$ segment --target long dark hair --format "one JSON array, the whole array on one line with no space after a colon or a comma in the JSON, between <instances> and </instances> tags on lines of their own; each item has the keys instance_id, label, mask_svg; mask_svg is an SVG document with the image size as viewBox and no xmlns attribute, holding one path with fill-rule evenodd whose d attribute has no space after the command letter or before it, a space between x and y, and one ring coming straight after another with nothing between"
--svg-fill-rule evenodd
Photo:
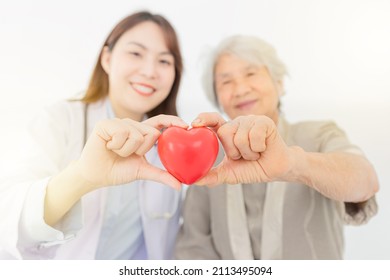
<instances>
[{"instance_id":1,"label":"long dark hair","mask_svg":"<svg viewBox=\"0 0 390 280\"><path fill-rule=\"evenodd\" d=\"M93 103L108 95L108 91L109 83L107 74L102 67L101 62L101 58L105 45L111 51L120 37L128 30L141 23L147 21L151 21L157 24L162 29L168 49L172 54L174 58L175 74L175 79L168 97L160 104L149 112L147 114L148 117L152 117L161 114L177 115L176 100L180 84L183 69L182 60L179 44L175 30L172 26L163 16L145 11L141 11L125 18L118 23L110 33L101 49L87 89L85 95L81 100L86 103Z\"/></svg>"}]
</instances>

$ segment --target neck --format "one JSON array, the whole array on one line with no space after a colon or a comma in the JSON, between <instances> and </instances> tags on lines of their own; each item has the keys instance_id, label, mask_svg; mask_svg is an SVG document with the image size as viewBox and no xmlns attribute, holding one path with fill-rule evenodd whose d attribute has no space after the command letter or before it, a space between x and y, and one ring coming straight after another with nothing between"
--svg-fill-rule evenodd
<instances>
[{"instance_id":1,"label":"neck","mask_svg":"<svg viewBox=\"0 0 390 280\"><path fill-rule=\"evenodd\" d=\"M109 95L109 98L111 106L112 111L115 117L121 119L128 118L139 122L143 120L144 114L137 113L126 110L116 102L111 99Z\"/></svg>"}]
</instances>

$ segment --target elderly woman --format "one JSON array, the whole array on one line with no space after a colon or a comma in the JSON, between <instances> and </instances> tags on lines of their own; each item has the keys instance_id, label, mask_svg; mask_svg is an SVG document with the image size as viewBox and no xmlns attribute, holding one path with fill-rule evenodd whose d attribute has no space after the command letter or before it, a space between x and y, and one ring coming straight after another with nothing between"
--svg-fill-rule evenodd
<instances>
[{"instance_id":1,"label":"elderly woman","mask_svg":"<svg viewBox=\"0 0 390 280\"><path fill-rule=\"evenodd\" d=\"M343 224L365 224L377 211L374 194L379 190L376 173L359 148L351 144L343 131L332 122L311 121L289 124L280 113L280 97L283 93L283 79L286 74L285 65L281 62L272 46L256 37L234 36L223 41L213 54L204 76L205 87L208 97L231 119L227 122L217 113L203 113L193 122L192 126L208 126L216 131L224 149L220 164L196 184L211 186L212 188L193 186L188 189L183 215L185 219L176 244L176 258L183 259L341 259L343 255Z\"/></svg>"}]
</instances>

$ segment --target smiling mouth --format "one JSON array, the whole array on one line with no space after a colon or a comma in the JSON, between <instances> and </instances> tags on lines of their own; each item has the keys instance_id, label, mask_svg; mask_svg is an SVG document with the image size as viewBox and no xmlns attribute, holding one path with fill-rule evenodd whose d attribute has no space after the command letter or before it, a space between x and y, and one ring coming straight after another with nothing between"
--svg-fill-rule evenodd
<instances>
[{"instance_id":1,"label":"smiling mouth","mask_svg":"<svg viewBox=\"0 0 390 280\"><path fill-rule=\"evenodd\" d=\"M236 109L243 110L251 108L257 101L258 100L250 100L252 101L248 101L240 103L235 106Z\"/></svg>"},{"instance_id":2,"label":"smiling mouth","mask_svg":"<svg viewBox=\"0 0 390 280\"><path fill-rule=\"evenodd\" d=\"M139 94L143 96L149 96L153 94L156 90L155 88L148 85L137 83L131 83L132 88Z\"/></svg>"}]
</instances>

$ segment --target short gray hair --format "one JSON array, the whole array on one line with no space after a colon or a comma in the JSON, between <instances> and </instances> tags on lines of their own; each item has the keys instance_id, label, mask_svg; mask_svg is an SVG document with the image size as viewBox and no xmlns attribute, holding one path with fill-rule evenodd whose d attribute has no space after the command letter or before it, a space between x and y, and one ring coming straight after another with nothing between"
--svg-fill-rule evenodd
<instances>
[{"instance_id":1,"label":"short gray hair","mask_svg":"<svg viewBox=\"0 0 390 280\"><path fill-rule=\"evenodd\" d=\"M218 100L216 96L214 80L214 74L215 66L219 58L224 54L233 54L247 61L256 65L265 65L274 81L283 81L284 76L288 74L285 64L280 60L274 47L265 41L257 37L237 35L236 36L232 36L225 39L211 52L207 61L206 62L202 78L203 88L208 98L213 104L219 108Z\"/></svg>"}]
</instances>

